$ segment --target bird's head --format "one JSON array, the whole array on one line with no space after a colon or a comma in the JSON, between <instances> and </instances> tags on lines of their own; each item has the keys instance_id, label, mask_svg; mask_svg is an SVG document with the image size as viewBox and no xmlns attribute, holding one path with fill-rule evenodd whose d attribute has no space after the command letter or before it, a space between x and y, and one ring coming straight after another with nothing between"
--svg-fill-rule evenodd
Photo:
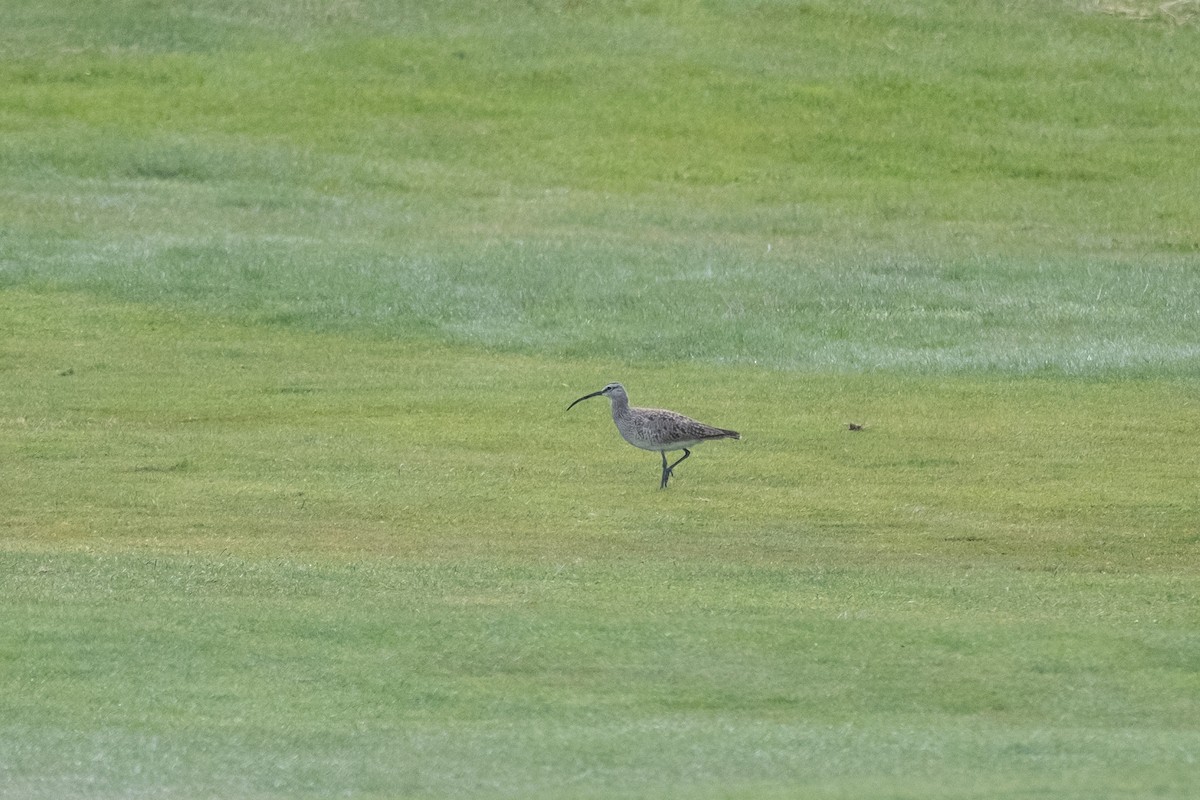
<instances>
[{"instance_id":1,"label":"bird's head","mask_svg":"<svg viewBox=\"0 0 1200 800\"><path fill-rule=\"evenodd\" d=\"M594 397L602 396L609 397L627 397L624 387L620 383L614 382L608 384L602 389L579 398L573 402L568 406L568 410L581 401Z\"/></svg>"}]
</instances>

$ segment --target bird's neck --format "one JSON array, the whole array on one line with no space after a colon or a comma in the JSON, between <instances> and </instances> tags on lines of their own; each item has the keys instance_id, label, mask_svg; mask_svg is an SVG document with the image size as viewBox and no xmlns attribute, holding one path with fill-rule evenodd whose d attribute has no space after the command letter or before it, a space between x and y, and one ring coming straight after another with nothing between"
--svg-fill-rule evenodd
<instances>
[{"instance_id":1,"label":"bird's neck","mask_svg":"<svg viewBox=\"0 0 1200 800\"><path fill-rule=\"evenodd\" d=\"M614 395L610 397L612 405L612 415L615 421L627 415L629 411L629 402L627 396Z\"/></svg>"}]
</instances>

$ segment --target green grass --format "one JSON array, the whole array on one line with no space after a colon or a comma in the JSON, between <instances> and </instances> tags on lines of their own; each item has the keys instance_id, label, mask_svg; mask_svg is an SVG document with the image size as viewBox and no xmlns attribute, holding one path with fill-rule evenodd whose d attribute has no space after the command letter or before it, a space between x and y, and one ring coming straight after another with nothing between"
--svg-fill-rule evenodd
<instances>
[{"instance_id":1,"label":"green grass","mask_svg":"<svg viewBox=\"0 0 1200 800\"><path fill-rule=\"evenodd\" d=\"M0 797L592 797L1043 798L1191 797L1200 759L1200 533L1197 526L1200 205L1196 159L1200 34L1194 5L1145 2L554 2L103 2L87 7L0 1L0 656ZM621 443L601 401L564 408L612 379L625 382L636 404L667 406L743 432L744 440L701 447L662 493L656 457Z\"/></svg>"},{"instance_id":2,"label":"green grass","mask_svg":"<svg viewBox=\"0 0 1200 800\"><path fill-rule=\"evenodd\" d=\"M969 9L939 3L579 4L332 4L327 8L211 2L178 10L112 2L92 16L20 5L0 46L0 174L8 240L0 251L0 283L79 289L310 328L363 330L554 355L751 364L802 370L1061 371L1073 374L1166 369L1194 375L1200 212L1193 147L1200 113L1197 27L1103 13L1094 4L1024 3Z\"/></svg>"},{"instance_id":3,"label":"green grass","mask_svg":"<svg viewBox=\"0 0 1200 800\"><path fill-rule=\"evenodd\" d=\"M1105 797L1186 794L1196 772L1198 689L1195 397L1189 384L1174 382L772 374L677 367L666 381L657 370L251 328L62 295L7 292L0 403L11 488L5 497L2 784L16 796L534 796ZM637 398L657 383L706 419L744 421L745 441L701 448L662 493L653 456L622 445L598 404L564 411L566 403L619 368ZM844 429L847 418L869 423L861 434Z\"/></svg>"}]
</instances>

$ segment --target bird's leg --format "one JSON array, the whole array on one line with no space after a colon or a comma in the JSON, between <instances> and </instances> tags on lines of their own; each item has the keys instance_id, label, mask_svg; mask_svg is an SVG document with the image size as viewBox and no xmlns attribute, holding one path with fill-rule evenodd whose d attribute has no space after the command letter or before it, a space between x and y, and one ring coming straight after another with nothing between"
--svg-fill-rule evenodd
<instances>
[{"instance_id":1,"label":"bird's leg","mask_svg":"<svg viewBox=\"0 0 1200 800\"><path fill-rule=\"evenodd\" d=\"M669 473L676 466L691 455L691 451L686 448L683 449L684 454L681 458L674 462L668 469Z\"/></svg>"},{"instance_id":2,"label":"bird's leg","mask_svg":"<svg viewBox=\"0 0 1200 800\"><path fill-rule=\"evenodd\" d=\"M661 488L666 488L668 479L673 473L673 468L691 455L690 450L683 448L684 455L669 466L668 467L665 452L661 450L663 459L663 474Z\"/></svg>"}]
</instances>

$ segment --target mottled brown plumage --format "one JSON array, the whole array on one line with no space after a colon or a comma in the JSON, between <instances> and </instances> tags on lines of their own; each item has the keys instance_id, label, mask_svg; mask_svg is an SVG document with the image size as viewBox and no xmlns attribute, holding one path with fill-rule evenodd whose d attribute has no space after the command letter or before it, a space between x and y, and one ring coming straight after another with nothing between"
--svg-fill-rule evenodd
<instances>
[{"instance_id":1,"label":"mottled brown plumage","mask_svg":"<svg viewBox=\"0 0 1200 800\"><path fill-rule=\"evenodd\" d=\"M641 449L661 452L663 469L660 488L666 488L674 467L690 456L690 448L705 441L727 438L741 439L739 432L710 426L670 410L631 407L624 387L619 383L610 383L604 389L581 397L568 406L568 410L576 404L591 397L606 396L611 400L613 419L620 433L627 442ZM681 450L685 453L680 459L668 466L665 452Z\"/></svg>"}]
</instances>

